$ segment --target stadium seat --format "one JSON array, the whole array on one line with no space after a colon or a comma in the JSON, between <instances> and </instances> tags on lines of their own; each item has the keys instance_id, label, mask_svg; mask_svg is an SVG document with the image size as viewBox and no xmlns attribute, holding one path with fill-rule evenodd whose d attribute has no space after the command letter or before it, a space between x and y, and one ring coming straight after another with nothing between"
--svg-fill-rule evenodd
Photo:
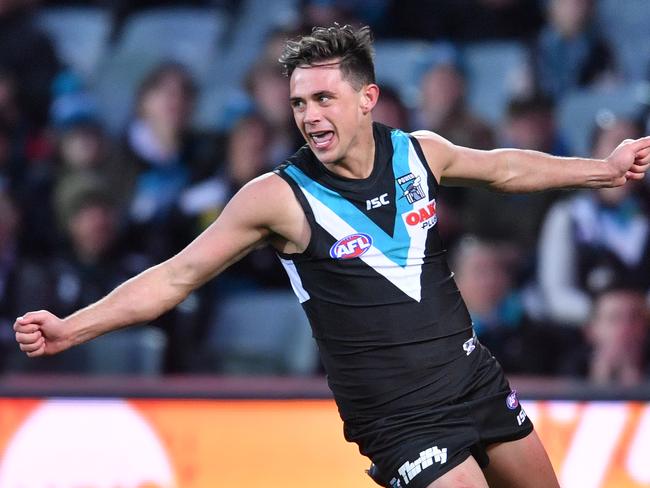
<instances>
[{"instance_id":1,"label":"stadium seat","mask_svg":"<svg viewBox=\"0 0 650 488\"><path fill-rule=\"evenodd\" d=\"M298 0L274 0L270 9L268 0L246 0L241 7L240 14L234 27L228 45L229 49L225 50L219 63L214 63L213 66L219 70L219 78L229 85L235 85L241 83L251 67L263 51L268 37L273 30L291 24L297 15L298 5Z\"/></svg>"},{"instance_id":2,"label":"stadium seat","mask_svg":"<svg viewBox=\"0 0 650 488\"><path fill-rule=\"evenodd\" d=\"M160 329L153 327L140 327L132 329L117 331L98 338L83 345L86 361L86 372L93 374L111 375L127 374L134 375L155 376L163 373L163 363L167 339L165 335Z\"/></svg>"},{"instance_id":3,"label":"stadium seat","mask_svg":"<svg viewBox=\"0 0 650 488\"><path fill-rule=\"evenodd\" d=\"M96 7L51 7L39 11L36 16L36 22L50 37L61 60L76 72L87 80L91 80L100 61L108 49L112 26L112 19L109 11Z\"/></svg>"},{"instance_id":4,"label":"stadium seat","mask_svg":"<svg viewBox=\"0 0 650 488\"><path fill-rule=\"evenodd\" d=\"M199 80L206 74L209 64L219 55L227 24L226 15L218 9L196 8L157 8L145 10L134 14L127 19L111 55L112 59L129 59L135 57L149 57L157 61L172 60L184 63Z\"/></svg>"},{"instance_id":5,"label":"stadium seat","mask_svg":"<svg viewBox=\"0 0 650 488\"><path fill-rule=\"evenodd\" d=\"M568 94L559 101L556 115L558 122L558 128L569 146L570 153L579 156L590 156L591 135L599 118L601 122L606 122L606 118L616 116L630 118L636 118L647 108L647 104L650 99L650 85L646 82L641 82L621 86L607 90L586 89L578 90Z\"/></svg>"},{"instance_id":6,"label":"stadium seat","mask_svg":"<svg viewBox=\"0 0 650 488\"><path fill-rule=\"evenodd\" d=\"M192 122L194 128L201 131L213 131L224 132L230 130L235 123L244 115L253 110L253 102L246 92L239 86L222 82L216 82L208 86L204 87L199 94L199 96Z\"/></svg>"},{"instance_id":7,"label":"stadium seat","mask_svg":"<svg viewBox=\"0 0 650 488\"><path fill-rule=\"evenodd\" d=\"M317 362L317 354L309 323L300 305L292 291L269 291L243 292L224 299L219 305L219 310L208 341L209 347L218 365L220 373L233 374L263 374L272 375L283 374L302 375L314 373Z\"/></svg>"},{"instance_id":8,"label":"stadium seat","mask_svg":"<svg viewBox=\"0 0 650 488\"><path fill-rule=\"evenodd\" d=\"M105 62L98 72L98 76L92 88L92 92L97 101L99 115L109 133L116 135L122 132L132 112L137 88L148 72L158 64L158 60L147 55L133 54L133 55L114 58Z\"/></svg>"},{"instance_id":9,"label":"stadium seat","mask_svg":"<svg viewBox=\"0 0 650 488\"><path fill-rule=\"evenodd\" d=\"M628 82L638 81L649 78L650 73L650 31L648 27L648 19L650 19L650 3L646 0L599 0L597 4L597 19L599 28L605 36L614 52L621 71Z\"/></svg>"},{"instance_id":10,"label":"stadium seat","mask_svg":"<svg viewBox=\"0 0 650 488\"><path fill-rule=\"evenodd\" d=\"M240 113L250 107L241 87L248 72L263 52L268 36L276 29L292 23L297 15L298 0L278 0L273 2L273 8L269 9L268 0L245 0L240 8L240 12L233 26L227 44L221 52L221 57L210 64L207 74L203 80L193 124L197 129L210 130L227 130Z\"/></svg>"},{"instance_id":11,"label":"stadium seat","mask_svg":"<svg viewBox=\"0 0 650 488\"><path fill-rule=\"evenodd\" d=\"M413 109L418 103L421 78L428 69L437 63L455 63L457 59L457 54L453 45L446 42L407 41L389 40L384 41L378 40L375 44L375 66L377 82L381 85L388 85L397 90L406 106Z\"/></svg>"},{"instance_id":12,"label":"stadium seat","mask_svg":"<svg viewBox=\"0 0 650 488\"><path fill-rule=\"evenodd\" d=\"M517 42L495 41L465 45L461 50L461 62L468 81L467 90L467 100L472 111L490 123L497 124L501 121L509 101L514 96L528 88L530 77L530 67L529 50L522 44Z\"/></svg>"},{"instance_id":13,"label":"stadium seat","mask_svg":"<svg viewBox=\"0 0 650 488\"><path fill-rule=\"evenodd\" d=\"M16 348L10 354L6 363L7 370L15 373L80 374L105 375L132 375L155 376L163 374L163 364L167 339L163 332L157 328L146 326L116 331L105 335L56 355L32 359L28 358Z\"/></svg>"}]
</instances>

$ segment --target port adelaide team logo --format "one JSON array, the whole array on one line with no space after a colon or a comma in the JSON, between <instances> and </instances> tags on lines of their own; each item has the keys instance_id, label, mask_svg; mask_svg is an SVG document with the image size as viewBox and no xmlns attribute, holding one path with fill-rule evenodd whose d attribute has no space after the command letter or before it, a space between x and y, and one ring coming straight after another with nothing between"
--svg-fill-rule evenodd
<instances>
[{"instance_id":1,"label":"port adelaide team logo","mask_svg":"<svg viewBox=\"0 0 650 488\"><path fill-rule=\"evenodd\" d=\"M403 193L403 197L406 197L408 202L411 204L425 198L425 195L420 183L422 177L413 175L412 173L407 173L407 174L397 178L396 180Z\"/></svg>"},{"instance_id":2,"label":"port adelaide team logo","mask_svg":"<svg viewBox=\"0 0 650 488\"><path fill-rule=\"evenodd\" d=\"M354 233L356 234L349 235L337 241L330 249L330 257L337 259L351 259L359 257L366 253L372 245L373 240L370 235L363 233Z\"/></svg>"}]
</instances>

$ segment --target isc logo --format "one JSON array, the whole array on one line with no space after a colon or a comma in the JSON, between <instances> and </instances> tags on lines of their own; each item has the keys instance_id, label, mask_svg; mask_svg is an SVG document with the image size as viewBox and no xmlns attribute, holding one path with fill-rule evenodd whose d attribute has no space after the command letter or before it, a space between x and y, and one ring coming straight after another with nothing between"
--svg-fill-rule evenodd
<instances>
[{"instance_id":1,"label":"isc logo","mask_svg":"<svg viewBox=\"0 0 650 488\"><path fill-rule=\"evenodd\" d=\"M357 233L345 237L336 242L330 249L330 257L337 259L350 259L358 257L364 254L372 245L372 239L370 235L362 233Z\"/></svg>"}]
</instances>

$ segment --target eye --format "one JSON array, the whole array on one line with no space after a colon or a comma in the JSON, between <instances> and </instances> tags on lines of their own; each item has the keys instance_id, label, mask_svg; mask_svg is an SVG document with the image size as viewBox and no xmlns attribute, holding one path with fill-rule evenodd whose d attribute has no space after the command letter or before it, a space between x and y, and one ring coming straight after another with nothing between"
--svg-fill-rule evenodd
<instances>
[{"instance_id":1,"label":"eye","mask_svg":"<svg viewBox=\"0 0 650 488\"><path fill-rule=\"evenodd\" d=\"M292 108L295 110L299 110L303 108L304 106L304 102L301 100L292 100L291 103Z\"/></svg>"},{"instance_id":2,"label":"eye","mask_svg":"<svg viewBox=\"0 0 650 488\"><path fill-rule=\"evenodd\" d=\"M318 99L320 103L325 103L329 101L330 101L331 98L327 95L320 95Z\"/></svg>"}]
</instances>

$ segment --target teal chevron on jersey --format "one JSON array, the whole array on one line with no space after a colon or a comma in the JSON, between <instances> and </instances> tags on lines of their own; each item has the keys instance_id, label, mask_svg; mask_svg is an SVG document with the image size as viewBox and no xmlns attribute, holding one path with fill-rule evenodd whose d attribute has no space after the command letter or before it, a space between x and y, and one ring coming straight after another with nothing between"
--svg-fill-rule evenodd
<instances>
[{"instance_id":1,"label":"teal chevron on jersey","mask_svg":"<svg viewBox=\"0 0 650 488\"><path fill-rule=\"evenodd\" d=\"M408 258L411 239L401 218L398 205L398 213L395 217L394 231L393 236L389 235L361 211L337 192L322 185L312 179L295 166L286 168L286 173L290 175L302 189L335 213L341 219L357 232L372 235L373 244L379 251L396 264L402 267L406 267Z\"/></svg>"}]
</instances>

